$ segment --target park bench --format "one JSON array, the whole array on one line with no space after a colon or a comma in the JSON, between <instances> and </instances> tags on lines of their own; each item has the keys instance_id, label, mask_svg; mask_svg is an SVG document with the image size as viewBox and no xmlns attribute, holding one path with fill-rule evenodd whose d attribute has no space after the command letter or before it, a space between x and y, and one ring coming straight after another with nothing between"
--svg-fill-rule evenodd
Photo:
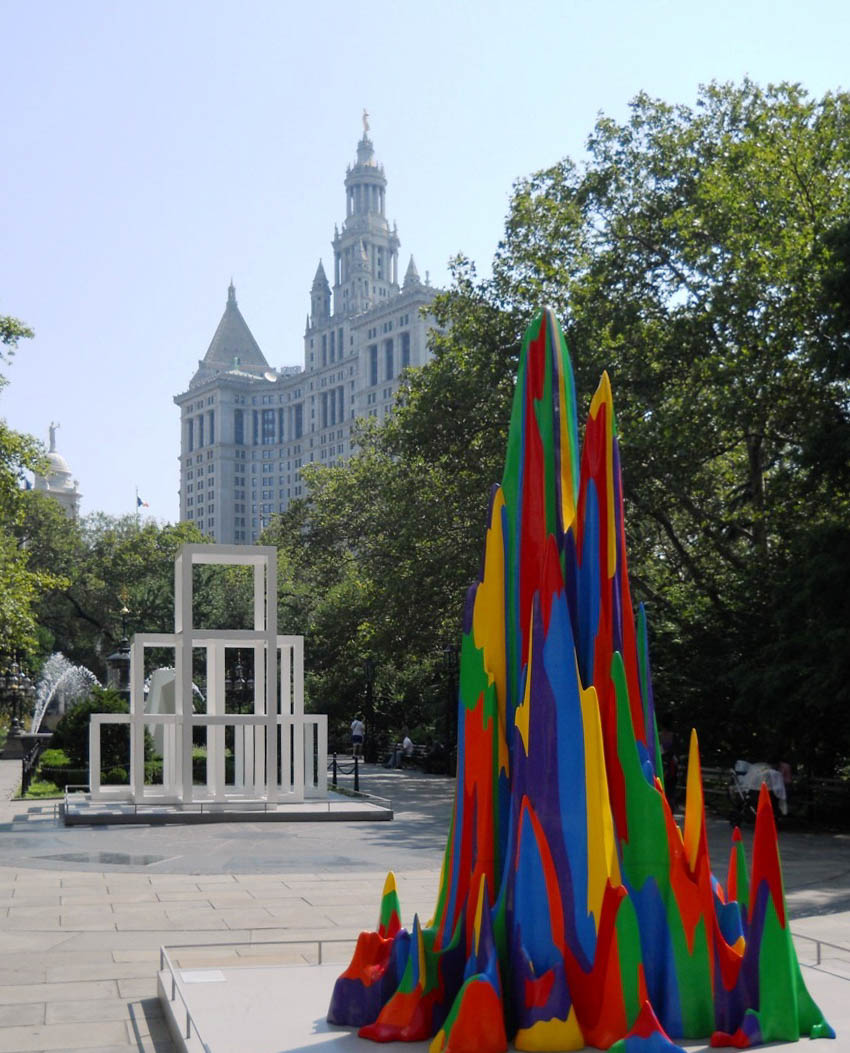
<instances>
[{"instance_id":1,"label":"park bench","mask_svg":"<svg viewBox=\"0 0 850 1053\"><path fill-rule=\"evenodd\" d=\"M428 753L428 747L420 744L415 744L413 748L412 754L408 756L402 755L401 762L402 767L421 767Z\"/></svg>"}]
</instances>

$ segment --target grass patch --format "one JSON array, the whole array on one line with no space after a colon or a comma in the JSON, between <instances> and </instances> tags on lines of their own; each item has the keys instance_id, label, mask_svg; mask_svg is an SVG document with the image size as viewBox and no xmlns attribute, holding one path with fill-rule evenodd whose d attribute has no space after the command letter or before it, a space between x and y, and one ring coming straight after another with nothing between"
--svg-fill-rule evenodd
<instances>
[{"instance_id":1,"label":"grass patch","mask_svg":"<svg viewBox=\"0 0 850 1053\"><path fill-rule=\"evenodd\" d=\"M33 781L30 785L28 792L23 799L63 798L63 792L55 783L47 781Z\"/></svg>"}]
</instances>

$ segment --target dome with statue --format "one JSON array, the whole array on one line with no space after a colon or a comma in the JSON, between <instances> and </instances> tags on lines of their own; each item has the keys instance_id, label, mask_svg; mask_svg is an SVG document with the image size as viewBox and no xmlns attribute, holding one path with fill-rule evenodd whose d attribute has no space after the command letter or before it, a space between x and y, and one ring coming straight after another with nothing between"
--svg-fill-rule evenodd
<instances>
[{"instance_id":1,"label":"dome with statue","mask_svg":"<svg viewBox=\"0 0 850 1053\"><path fill-rule=\"evenodd\" d=\"M56 431L60 425L51 422L49 429L49 450L47 455L48 469L46 475L34 474L34 489L43 492L58 501L67 515L73 518L78 516L81 495L78 490L78 481L72 478L72 472L66 460L56 449Z\"/></svg>"}]
</instances>

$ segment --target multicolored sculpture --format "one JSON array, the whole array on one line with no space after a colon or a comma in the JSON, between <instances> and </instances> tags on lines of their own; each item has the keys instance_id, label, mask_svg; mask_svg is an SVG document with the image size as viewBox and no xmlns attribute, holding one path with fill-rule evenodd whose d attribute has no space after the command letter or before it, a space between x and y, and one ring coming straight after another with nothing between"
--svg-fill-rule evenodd
<instances>
[{"instance_id":1,"label":"multicolored sculpture","mask_svg":"<svg viewBox=\"0 0 850 1053\"><path fill-rule=\"evenodd\" d=\"M604 374L591 403L580 464L572 371L563 337L551 310L536 316L525 337L512 413L503 482L493 491L481 581L470 590L466 606L460 678L457 791L434 918L423 927L415 916L411 932L403 929L393 876L385 884L377 933L361 933L352 962L335 986L327 1019L358 1028L360 1036L378 1041L431 1039L430 1053L502 1053L510 1039L519 1050L576 1050L588 1045L630 1053L679 1050L667 1035L745 1048L774 1040L835 1036L803 983L788 927L775 828L768 793L761 789L749 879L740 834L735 832L725 886L710 873L697 738L691 734L684 830L678 827L665 797L642 607L635 623L627 571L619 451L609 379Z\"/></svg>"}]
</instances>

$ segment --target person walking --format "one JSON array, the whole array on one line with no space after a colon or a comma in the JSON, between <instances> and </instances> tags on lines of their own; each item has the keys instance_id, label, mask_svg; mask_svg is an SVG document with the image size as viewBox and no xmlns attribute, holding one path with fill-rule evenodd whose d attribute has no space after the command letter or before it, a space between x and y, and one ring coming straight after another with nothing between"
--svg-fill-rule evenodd
<instances>
[{"instance_id":1,"label":"person walking","mask_svg":"<svg viewBox=\"0 0 850 1053\"><path fill-rule=\"evenodd\" d=\"M362 714L358 713L355 717L351 724L352 756L357 757L362 757L362 749L365 733L365 725L362 719Z\"/></svg>"}]
</instances>

